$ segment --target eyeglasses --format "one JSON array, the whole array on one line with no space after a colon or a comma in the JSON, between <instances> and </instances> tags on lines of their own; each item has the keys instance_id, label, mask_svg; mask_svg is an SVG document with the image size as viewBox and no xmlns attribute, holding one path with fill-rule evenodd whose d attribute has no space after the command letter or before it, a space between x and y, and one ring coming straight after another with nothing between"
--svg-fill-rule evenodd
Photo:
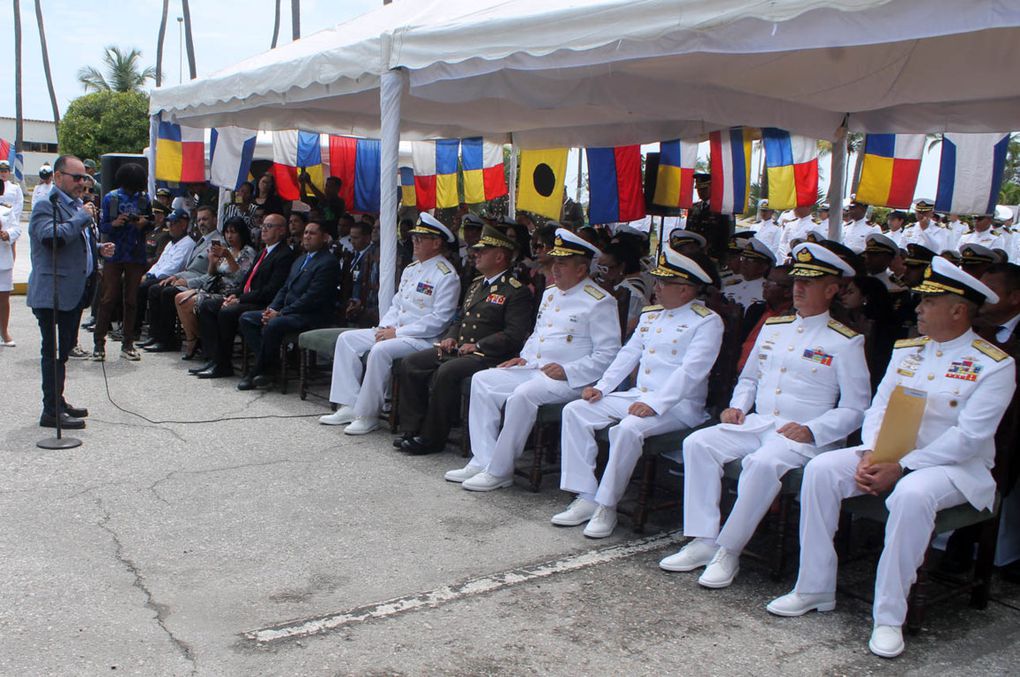
<instances>
[{"instance_id":1,"label":"eyeglasses","mask_svg":"<svg viewBox=\"0 0 1020 677\"><path fill-rule=\"evenodd\" d=\"M61 171L57 173L59 173L72 178L76 182L83 182L90 177L86 174L74 174L66 172Z\"/></svg>"}]
</instances>

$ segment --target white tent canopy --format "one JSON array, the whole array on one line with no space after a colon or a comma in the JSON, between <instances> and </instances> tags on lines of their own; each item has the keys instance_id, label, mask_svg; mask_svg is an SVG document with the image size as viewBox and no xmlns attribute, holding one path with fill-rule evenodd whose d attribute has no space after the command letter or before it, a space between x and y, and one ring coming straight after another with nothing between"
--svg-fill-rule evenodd
<instances>
[{"instance_id":1,"label":"white tent canopy","mask_svg":"<svg viewBox=\"0 0 1020 677\"><path fill-rule=\"evenodd\" d=\"M619 145L698 135L730 125L774 126L819 138L834 139L846 119L851 130L878 132L994 132L1020 128L1020 2L1013 0L670 0L398 0L392 4L209 77L152 92L150 112L194 126L234 125L262 129L301 129L380 136L382 140L382 234L380 305L384 311L394 290L389 262L395 257L396 171L399 139L506 135L522 147ZM842 144L835 145L832 182L841 188Z\"/></svg>"}]
</instances>

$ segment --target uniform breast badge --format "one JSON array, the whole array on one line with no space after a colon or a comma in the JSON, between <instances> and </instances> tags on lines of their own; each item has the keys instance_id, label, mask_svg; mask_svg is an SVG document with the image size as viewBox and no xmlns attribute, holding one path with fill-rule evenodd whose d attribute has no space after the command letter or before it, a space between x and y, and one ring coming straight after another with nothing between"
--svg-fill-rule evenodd
<instances>
[{"instance_id":1,"label":"uniform breast badge","mask_svg":"<svg viewBox=\"0 0 1020 677\"><path fill-rule=\"evenodd\" d=\"M827 366L831 366L833 357L832 355L825 353L823 349L819 348L807 349L803 351L803 358L813 362Z\"/></svg>"},{"instance_id":2,"label":"uniform breast badge","mask_svg":"<svg viewBox=\"0 0 1020 677\"><path fill-rule=\"evenodd\" d=\"M958 361L954 361L950 366L945 375L946 377L968 381L972 382L976 381L982 369L982 365L975 362L973 358L964 358Z\"/></svg>"}]
</instances>

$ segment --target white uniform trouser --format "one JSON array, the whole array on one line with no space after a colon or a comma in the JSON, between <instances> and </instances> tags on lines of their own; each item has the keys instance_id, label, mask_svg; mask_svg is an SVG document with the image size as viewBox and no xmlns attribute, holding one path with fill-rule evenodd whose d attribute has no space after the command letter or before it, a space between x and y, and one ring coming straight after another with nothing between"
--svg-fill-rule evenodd
<instances>
[{"instance_id":1,"label":"white uniform trouser","mask_svg":"<svg viewBox=\"0 0 1020 677\"><path fill-rule=\"evenodd\" d=\"M433 341L429 339L398 337L379 342L375 341L375 328L348 331L340 334L335 347L330 397L331 402L343 405L354 405L355 415L361 417L372 417L378 415L389 389L393 360L430 347ZM361 357L368 352L367 364L363 369Z\"/></svg>"},{"instance_id":2,"label":"white uniform trouser","mask_svg":"<svg viewBox=\"0 0 1020 677\"><path fill-rule=\"evenodd\" d=\"M712 539L731 553L740 554L781 489L781 478L791 469L802 466L808 462L809 457L789 449L789 441L770 429L759 432L725 430L714 427L692 433L684 442L684 536ZM724 527L720 531L720 513L721 483L725 463L741 458L742 462L736 501Z\"/></svg>"},{"instance_id":3,"label":"white uniform trouser","mask_svg":"<svg viewBox=\"0 0 1020 677\"><path fill-rule=\"evenodd\" d=\"M565 381L551 379L536 369L507 369L493 368L476 373L472 379L469 413L469 432L473 455L471 463L498 477L510 477L513 473L515 460L521 455L525 442L535 423L539 406L569 401L578 398L582 389L572 387ZM504 404L503 425L500 430L500 409Z\"/></svg>"},{"instance_id":4,"label":"white uniform trouser","mask_svg":"<svg viewBox=\"0 0 1020 677\"><path fill-rule=\"evenodd\" d=\"M561 489L608 507L615 507L623 497L634 469L642 454L643 442L646 437L685 428L685 423L669 412L663 415L640 417L627 414L628 408L640 399L638 393L621 392L608 394L595 403L579 400L568 404L563 411L561 441ZM595 476L597 449L594 432L613 424L609 431L609 458L600 483Z\"/></svg>"},{"instance_id":5,"label":"white uniform trouser","mask_svg":"<svg viewBox=\"0 0 1020 677\"><path fill-rule=\"evenodd\" d=\"M906 617L908 595L929 544L937 511L965 503L965 497L956 489L941 467L931 467L914 471L901 478L885 502L889 511L883 551L877 569L873 616L876 625L902 626ZM855 449L842 449L822 454L807 464L801 490L800 567L795 591L804 594L834 592L836 587L837 559L833 539L838 523L842 499L863 494L853 479L860 457Z\"/></svg>"}]
</instances>

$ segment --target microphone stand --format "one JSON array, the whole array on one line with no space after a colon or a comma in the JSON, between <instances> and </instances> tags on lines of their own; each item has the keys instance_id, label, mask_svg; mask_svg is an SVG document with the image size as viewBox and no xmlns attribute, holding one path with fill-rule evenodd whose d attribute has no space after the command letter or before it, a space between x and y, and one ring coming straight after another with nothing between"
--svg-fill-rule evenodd
<instances>
[{"instance_id":1,"label":"microphone stand","mask_svg":"<svg viewBox=\"0 0 1020 677\"><path fill-rule=\"evenodd\" d=\"M49 450L59 450L75 448L82 444L80 439L62 436L61 420L63 404L59 386L60 382L58 372L59 350L58 323L59 301L57 279L57 256L58 242L57 238L58 206L59 195L52 191L50 199L53 210L52 227L52 241L51 246L52 258L53 294L52 323L53 338L52 349L53 372L54 411L56 426L56 436L43 439L37 442L37 447Z\"/></svg>"}]
</instances>

